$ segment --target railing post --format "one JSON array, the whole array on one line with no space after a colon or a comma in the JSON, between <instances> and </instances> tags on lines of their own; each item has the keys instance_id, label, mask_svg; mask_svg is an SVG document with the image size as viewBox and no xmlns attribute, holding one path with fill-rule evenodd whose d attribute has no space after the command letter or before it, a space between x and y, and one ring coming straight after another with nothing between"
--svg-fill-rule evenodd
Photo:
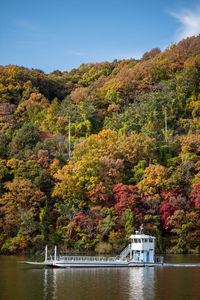
<instances>
[{"instance_id":1,"label":"railing post","mask_svg":"<svg viewBox=\"0 0 200 300\"><path fill-rule=\"evenodd\" d=\"M45 249L45 263L48 259L48 246L46 244Z\"/></svg>"},{"instance_id":2,"label":"railing post","mask_svg":"<svg viewBox=\"0 0 200 300\"><path fill-rule=\"evenodd\" d=\"M55 246L54 251L54 261L56 261L57 257L57 246Z\"/></svg>"}]
</instances>

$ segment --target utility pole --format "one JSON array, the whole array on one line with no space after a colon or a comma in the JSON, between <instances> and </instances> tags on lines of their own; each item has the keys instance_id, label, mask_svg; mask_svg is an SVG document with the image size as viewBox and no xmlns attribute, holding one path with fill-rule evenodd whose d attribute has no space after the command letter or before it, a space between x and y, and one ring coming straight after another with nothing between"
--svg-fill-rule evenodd
<instances>
[{"instance_id":1,"label":"utility pole","mask_svg":"<svg viewBox=\"0 0 200 300\"><path fill-rule=\"evenodd\" d=\"M69 118L69 128L68 137L69 147L68 151L69 155L69 159L70 161L71 153L71 130L70 125L71 127L70 120L70 116Z\"/></svg>"},{"instance_id":2,"label":"utility pole","mask_svg":"<svg viewBox=\"0 0 200 300\"><path fill-rule=\"evenodd\" d=\"M167 109L165 109L165 142L169 143L167 142L169 142L168 130L167 117Z\"/></svg>"},{"instance_id":3,"label":"utility pole","mask_svg":"<svg viewBox=\"0 0 200 300\"><path fill-rule=\"evenodd\" d=\"M167 137L167 110L165 110L165 133Z\"/></svg>"}]
</instances>

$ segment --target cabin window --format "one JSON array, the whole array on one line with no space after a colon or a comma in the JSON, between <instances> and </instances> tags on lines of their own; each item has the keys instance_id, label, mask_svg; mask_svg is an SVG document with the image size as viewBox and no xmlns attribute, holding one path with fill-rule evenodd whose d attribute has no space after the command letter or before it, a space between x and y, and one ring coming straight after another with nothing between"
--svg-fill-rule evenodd
<instances>
[{"instance_id":1,"label":"cabin window","mask_svg":"<svg viewBox=\"0 0 200 300\"><path fill-rule=\"evenodd\" d=\"M148 240L146 239L142 239L143 244L144 243L148 242Z\"/></svg>"},{"instance_id":2,"label":"cabin window","mask_svg":"<svg viewBox=\"0 0 200 300\"><path fill-rule=\"evenodd\" d=\"M137 243L139 241L136 239L134 239L134 243Z\"/></svg>"},{"instance_id":3,"label":"cabin window","mask_svg":"<svg viewBox=\"0 0 200 300\"><path fill-rule=\"evenodd\" d=\"M138 239L138 243L141 243L141 239Z\"/></svg>"},{"instance_id":4,"label":"cabin window","mask_svg":"<svg viewBox=\"0 0 200 300\"><path fill-rule=\"evenodd\" d=\"M150 243L153 243L153 239L151 237L149 240Z\"/></svg>"}]
</instances>

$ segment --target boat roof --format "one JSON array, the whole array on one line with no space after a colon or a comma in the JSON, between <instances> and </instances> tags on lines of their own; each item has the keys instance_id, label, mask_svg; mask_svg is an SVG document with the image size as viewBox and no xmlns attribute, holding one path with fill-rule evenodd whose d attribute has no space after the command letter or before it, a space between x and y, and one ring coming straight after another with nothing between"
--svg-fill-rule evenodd
<instances>
[{"instance_id":1,"label":"boat roof","mask_svg":"<svg viewBox=\"0 0 200 300\"><path fill-rule=\"evenodd\" d=\"M155 237L153 236L151 236L143 234L134 234L130 236L130 239L149 239L147 238L155 239Z\"/></svg>"}]
</instances>

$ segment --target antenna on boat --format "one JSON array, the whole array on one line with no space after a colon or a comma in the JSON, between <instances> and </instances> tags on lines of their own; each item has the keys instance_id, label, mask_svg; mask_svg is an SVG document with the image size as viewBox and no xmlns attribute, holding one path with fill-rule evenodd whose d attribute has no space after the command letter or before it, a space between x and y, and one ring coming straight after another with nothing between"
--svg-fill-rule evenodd
<instances>
[{"instance_id":1,"label":"antenna on boat","mask_svg":"<svg viewBox=\"0 0 200 300\"><path fill-rule=\"evenodd\" d=\"M57 246L55 246L54 249L54 259L56 262L57 256Z\"/></svg>"},{"instance_id":2,"label":"antenna on boat","mask_svg":"<svg viewBox=\"0 0 200 300\"><path fill-rule=\"evenodd\" d=\"M48 246L46 244L45 249L45 263L48 259Z\"/></svg>"},{"instance_id":3,"label":"antenna on boat","mask_svg":"<svg viewBox=\"0 0 200 300\"><path fill-rule=\"evenodd\" d=\"M139 231L140 235L141 234L143 229L144 229L143 224L141 224Z\"/></svg>"}]
</instances>

